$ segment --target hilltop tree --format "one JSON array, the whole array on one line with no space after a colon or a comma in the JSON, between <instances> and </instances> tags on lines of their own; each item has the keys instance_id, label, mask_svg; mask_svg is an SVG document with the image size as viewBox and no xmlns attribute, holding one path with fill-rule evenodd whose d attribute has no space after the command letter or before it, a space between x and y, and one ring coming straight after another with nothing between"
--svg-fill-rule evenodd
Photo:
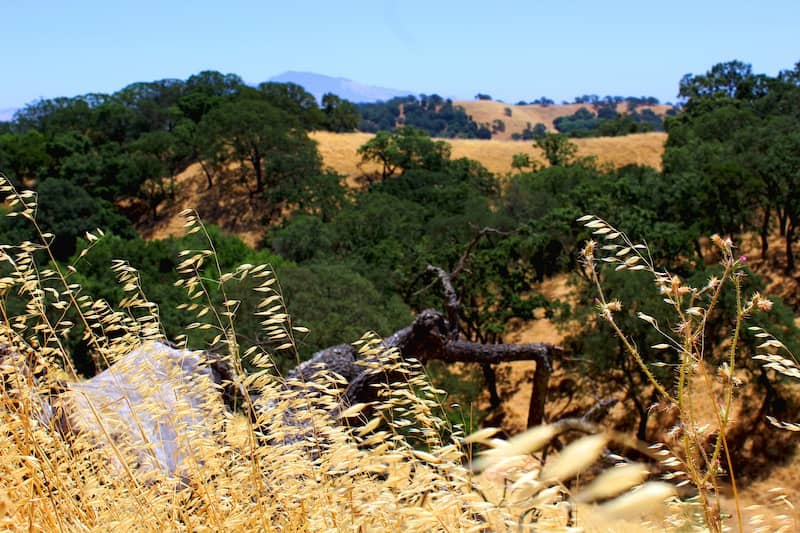
<instances>
[{"instance_id":1,"label":"hilltop tree","mask_svg":"<svg viewBox=\"0 0 800 533\"><path fill-rule=\"evenodd\" d=\"M177 104L183 115L198 124L203 116L212 109L220 105L229 99L240 93L245 84L239 76L232 74L224 75L216 71L203 71L188 78L184 85L185 94L179 100Z\"/></svg>"},{"instance_id":2,"label":"hilltop tree","mask_svg":"<svg viewBox=\"0 0 800 533\"><path fill-rule=\"evenodd\" d=\"M296 118L304 130L311 131L321 128L325 120L325 116L318 106L316 98L301 86L293 83L287 83L265 82L258 85L258 93L269 103Z\"/></svg>"},{"instance_id":3,"label":"hilltop tree","mask_svg":"<svg viewBox=\"0 0 800 533\"><path fill-rule=\"evenodd\" d=\"M372 139L358 149L358 153L362 158L362 162L376 162L382 165L381 177L384 181L397 173L412 169L422 169L434 171L442 170L450 157L450 145L443 141L434 141L422 131L412 127L402 127L393 132L380 132Z\"/></svg>"},{"instance_id":4,"label":"hilltop tree","mask_svg":"<svg viewBox=\"0 0 800 533\"><path fill-rule=\"evenodd\" d=\"M551 166L566 166L574 162L577 151L577 145L570 141L567 135L548 133L535 139L534 146L542 150L545 158Z\"/></svg>"},{"instance_id":5,"label":"hilltop tree","mask_svg":"<svg viewBox=\"0 0 800 533\"><path fill-rule=\"evenodd\" d=\"M253 183L254 188L250 193L272 196L280 189L293 186L306 177L320 173L321 160L315 145L294 117L265 101L246 98L224 104L210 111L203 119L200 125L206 139L213 142L207 151L219 169L229 169L230 163L236 163L236 169L223 171L238 173L242 180Z\"/></svg>"},{"instance_id":6,"label":"hilltop tree","mask_svg":"<svg viewBox=\"0 0 800 533\"><path fill-rule=\"evenodd\" d=\"M687 110L704 100L721 98L730 99L748 99L756 94L755 88L758 84L758 77L753 74L751 65L735 60L729 62L716 64L704 75L695 75L687 74L680 81L679 95L688 100Z\"/></svg>"},{"instance_id":7,"label":"hilltop tree","mask_svg":"<svg viewBox=\"0 0 800 533\"><path fill-rule=\"evenodd\" d=\"M133 83L114 93L113 97L135 113L139 126L147 131L171 131L182 114L178 106L179 101L184 91L184 81L175 79L165 79L147 83Z\"/></svg>"},{"instance_id":8,"label":"hilltop tree","mask_svg":"<svg viewBox=\"0 0 800 533\"><path fill-rule=\"evenodd\" d=\"M360 119L357 106L351 102L331 93L325 93L322 98L322 110L325 116L324 123L326 129L335 132L349 132L353 131L358 127Z\"/></svg>"},{"instance_id":9,"label":"hilltop tree","mask_svg":"<svg viewBox=\"0 0 800 533\"><path fill-rule=\"evenodd\" d=\"M484 134L489 138L491 134L487 127L484 131L466 112L464 108L453 104L452 100L443 98L437 94L429 95L422 94L417 97L412 95L393 98L387 102L365 103L357 104L360 115L359 131L367 132L392 131L401 126L410 126L421 130L433 137L452 138L478 138Z\"/></svg>"},{"instance_id":10,"label":"hilltop tree","mask_svg":"<svg viewBox=\"0 0 800 533\"><path fill-rule=\"evenodd\" d=\"M669 135L664 156L664 170L670 182L684 184L678 203L696 220L697 234L714 232L736 234L749 229L758 229L761 237L762 256L767 256L769 231L777 214L779 232L785 238L786 270L791 273L795 267L793 245L800 220L800 205L797 201L800 167L797 160L798 140L796 134L800 120L800 88L786 72L775 78L753 74L750 65L736 61L716 65L703 75L686 75L681 82L681 96L688 99L683 113L668 120Z\"/></svg>"}]
</instances>

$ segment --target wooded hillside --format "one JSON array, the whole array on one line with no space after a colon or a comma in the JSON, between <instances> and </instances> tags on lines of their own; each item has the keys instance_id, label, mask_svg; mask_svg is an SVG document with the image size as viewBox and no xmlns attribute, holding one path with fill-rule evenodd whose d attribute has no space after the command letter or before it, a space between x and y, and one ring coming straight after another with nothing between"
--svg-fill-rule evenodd
<instances>
[{"instance_id":1,"label":"wooded hillside","mask_svg":"<svg viewBox=\"0 0 800 533\"><path fill-rule=\"evenodd\" d=\"M329 94L321 107L301 86L267 83L251 88L234 75L206 71L187 79L135 84L110 95L95 94L36 102L0 126L0 166L7 178L0 234L0 342L8 353L30 361L28 374L11 364L11 375L30 384L43 367L89 378L104 371L124 347L146 340L175 340L190 348L224 350L241 375L264 368L274 379L253 374L246 381L275 402L303 362L333 346L356 342L366 330L375 332L363 357L394 347L367 384L388 387L398 375L411 376L402 401L356 398L362 409L379 409L384 419L359 418L366 435L386 422L400 444L435 465L448 454L449 435L469 434L488 420L503 427L503 405L513 388L500 361L521 348L505 347L506 335L520 324L544 318L565 329L563 341L542 388L543 359L525 377L538 384L534 422L578 419L579 428L602 419L625 442L663 441L700 499L704 523L716 530L723 523L715 495L734 479L753 481L795 454L795 442L780 431L796 431L798 354L796 258L800 200L800 64L773 77L754 73L749 65L734 60L681 80L682 112L664 118L666 132L587 139L533 129L527 142L435 138L407 123L371 135L355 133L358 108ZM336 441L363 459L351 434L338 426L315 441L318 451L292 450L314 465ZM604 126L578 109L568 120L571 135L596 135ZM299 409L282 406L278 417L251 427L251 446L265 427L279 433L285 416L302 417ZM652 122L643 110L638 122L619 117L605 118L616 133ZM4 408L14 432L26 395L17 394ZM542 290L543 281L569 279L567 299ZM764 278L779 275L784 294L766 296ZM460 480L470 452L449 463ZM179 210L188 234L176 237ZM608 442L600 437L591 442L600 454ZM325 384L308 395L328 399ZM453 121L472 129L453 106ZM58 378L41 393L57 395ZM325 428L331 409L318 406ZM255 483L270 471L253 467ZM484 521L469 513L471 527Z\"/></svg>"}]
</instances>

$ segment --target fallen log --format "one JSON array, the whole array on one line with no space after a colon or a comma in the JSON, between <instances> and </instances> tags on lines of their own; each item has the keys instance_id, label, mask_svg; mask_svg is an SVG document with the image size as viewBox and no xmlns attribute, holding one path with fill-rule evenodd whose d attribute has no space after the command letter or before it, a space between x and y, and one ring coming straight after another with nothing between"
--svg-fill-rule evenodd
<instances>
[{"instance_id":1,"label":"fallen log","mask_svg":"<svg viewBox=\"0 0 800 533\"><path fill-rule=\"evenodd\" d=\"M549 375L552 371L552 358L561 353L562 349L547 343L509 344L484 344L457 339L452 335L449 321L437 310L429 309L418 314L412 325L384 339L383 344L386 349L396 349L404 359L415 358L423 363L433 360L440 360L448 363L461 362L483 364L496 364L504 362L527 360L536 362L528 424L529 427L543 423ZM355 348L350 345L340 345L319 352L290 373L290 376L312 381L317 373L336 372L346 377L348 384L342 398L342 408L357 403L367 403L375 400L376 388L372 385L399 377L377 372L364 372L365 366L357 363Z\"/></svg>"}]
</instances>

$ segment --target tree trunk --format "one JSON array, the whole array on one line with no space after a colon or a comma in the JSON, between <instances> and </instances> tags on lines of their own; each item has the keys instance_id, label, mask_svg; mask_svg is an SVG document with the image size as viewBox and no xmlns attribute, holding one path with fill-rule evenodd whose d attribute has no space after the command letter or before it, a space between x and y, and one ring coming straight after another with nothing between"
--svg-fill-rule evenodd
<instances>
[{"instance_id":1,"label":"tree trunk","mask_svg":"<svg viewBox=\"0 0 800 533\"><path fill-rule=\"evenodd\" d=\"M768 204L765 209L760 232L761 246L761 256L763 261L766 261L767 257L768 249L768 243L769 227L771 210Z\"/></svg>"},{"instance_id":2,"label":"tree trunk","mask_svg":"<svg viewBox=\"0 0 800 533\"><path fill-rule=\"evenodd\" d=\"M436 310L425 310L418 315L412 325L397 332L383 341L385 348L397 348L403 358L413 357L424 363L430 360L439 360L445 362L464 362L491 365L503 362L529 360L537 362L537 369L534 376L534 396L531 403L533 414L529 413L529 421L542 422L548 381L552 366L551 360L554 355L562 353L562 349L547 343L511 344L485 344L451 339L448 321ZM304 381L312 381L332 370L343 376L348 382L342 400L342 409L353 404L374 401L377 388L372 385L390 382L397 377L387 372L366 372L364 366L356 363L356 351L351 345L340 345L316 353L309 361L303 363L290 373L288 377L300 377Z\"/></svg>"},{"instance_id":3,"label":"tree trunk","mask_svg":"<svg viewBox=\"0 0 800 533\"><path fill-rule=\"evenodd\" d=\"M778 209L779 227L779 234L781 237L785 237L787 228L787 221L788 217L787 216L786 209Z\"/></svg>"},{"instance_id":4,"label":"tree trunk","mask_svg":"<svg viewBox=\"0 0 800 533\"><path fill-rule=\"evenodd\" d=\"M206 164L202 159L198 159L201 167L207 180L207 190L210 190L213 186L212 174L211 173Z\"/></svg>"},{"instance_id":5,"label":"tree trunk","mask_svg":"<svg viewBox=\"0 0 800 533\"><path fill-rule=\"evenodd\" d=\"M694 243L693 241L695 251L700 261L703 261L704 257L702 247L700 242L699 239L694 239Z\"/></svg>"},{"instance_id":6,"label":"tree trunk","mask_svg":"<svg viewBox=\"0 0 800 533\"><path fill-rule=\"evenodd\" d=\"M263 169L262 165L263 159L260 153L256 151L251 158L251 162L254 168L255 175L256 181L256 193L260 193L263 192L264 186L264 180Z\"/></svg>"},{"instance_id":7,"label":"tree trunk","mask_svg":"<svg viewBox=\"0 0 800 533\"><path fill-rule=\"evenodd\" d=\"M484 377L490 398L490 406L493 411L500 407L501 401L497 389L496 375L493 367L487 363L482 363L481 365Z\"/></svg>"},{"instance_id":8,"label":"tree trunk","mask_svg":"<svg viewBox=\"0 0 800 533\"><path fill-rule=\"evenodd\" d=\"M793 244L795 228L795 224L794 220L789 218L785 235L785 239L786 269L785 271L787 275L793 274L795 269L795 264L793 252Z\"/></svg>"},{"instance_id":9,"label":"tree trunk","mask_svg":"<svg viewBox=\"0 0 800 533\"><path fill-rule=\"evenodd\" d=\"M544 411L547 395L549 378L552 371L552 365L550 360L546 358L542 358L536 362L536 368L533 381L531 398L529 408L527 423L527 427L530 428L542 424L544 420Z\"/></svg>"},{"instance_id":10,"label":"tree trunk","mask_svg":"<svg viewBox=\"0 0 800 533\"><path fill-rule=\"evenodd\" d=\"M642 387L636 383L633 374L636 370L630 367L627 362L626 352L621 340L618 340L618 350L619 358L622 362L621 367L624 374L628 382L628 397L632 400L639 418L637 425L637 439L644 442L646 437L646 430L649 412L637 394L642 388Z\"/></svg>"}]
</instances>

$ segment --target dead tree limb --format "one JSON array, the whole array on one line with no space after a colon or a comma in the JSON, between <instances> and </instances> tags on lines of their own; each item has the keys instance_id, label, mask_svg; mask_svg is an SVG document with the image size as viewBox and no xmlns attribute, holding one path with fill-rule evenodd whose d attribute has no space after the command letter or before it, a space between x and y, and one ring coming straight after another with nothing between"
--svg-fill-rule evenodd
<instances>
[{"instance_id":1,"label":"dead tree limb","mask_svg":"<svg viewBox=\"0 0 800 533\"><path fill-rule=\"evenodd\" d=\"M435 276L442 285L446 317L436 310L428 309L418 314L412 325L397 332L384 340L385 348L396 348L404 359L413 357L424 363L431 360L439 360L447 363L462 362L479 364L484 372L492 408L497 408L500 404L493 364L512 361L532 361L536 363L527 423L529 427L541 424L544 420L549 378L552 371L552 358L564 352L561 348L545 343L511 344L487 344L462 340L460 336L460 302L453 280L465 270L472 253L480 240L492 234L507 235L493 228L483 228L473 238L451 272L430 264L424 273ZM344 394L343 407L356 403L367 403L375 399L378 381L389 382L400 377L379 372L363 373L359 371L355 351L346 344L317 352L310 361L301 365L292 376L302 375L304 379L322 370L333 370L344 376L349 383Z\"/></svg>"},{"instance_id":2,"label":"dead tree limb","mask_svg":"<svg viewBox=\"0 0 800 533\"><path fill-rule=\"evenodd\" d=\"M542 422L547 393L547 384L552 368L553 357L562 353L562 348L546 343L508 344L484 344L460 340L453 340L448 320L438 311L429 308L419 314L412 325L397 332L383 341L385 348L396 348L403 358L414 357L423 363L433 360L439 360L448 363L461 362L491 365L514 361L535 361L534 387L528 424L537 425ZM335 371L343 375L349 382L343 395L344 406L358 403L367 403L376 400L376 384L389 382L402 378L399 373L364 372L364 366L356 363L357 352L351 345L341 345L318 352L300 367L304 379L311 379L328 371ZM293 370L292 377L300 376ZM336 369L344 369L345 373Z\"/></svg>"},{"instance_id":3,"label":"dead tree limb","mask_svg":"<svg viewBox=\"0 0 800 533\"><path fill-rule=\"evenodd\" d=\"M459 327L460 317L460 301L452 283L452 276L439 267L428 265L427 272L436 274L442 284L444 295L444 306L447 312L448 319L449 323L450 335L453 340L457 340L460 335Z\"/></svg>"},{"instance_id":4,"label":"dead tree limb","mask_svg":"<svg viewBox=\"0 0 800 533\"><path fill-rule=\"evenodd\" d=\"M479 241L483 238L488 238L489 235L494 235L507 236L512 234L509 232L505 232L489 227L484 227L479 231L468 245L465 251L459 259L454 268L449 275L451 279L456 279L466 268L466 266L473 252Z\"/></svg>"}]
</instances>

